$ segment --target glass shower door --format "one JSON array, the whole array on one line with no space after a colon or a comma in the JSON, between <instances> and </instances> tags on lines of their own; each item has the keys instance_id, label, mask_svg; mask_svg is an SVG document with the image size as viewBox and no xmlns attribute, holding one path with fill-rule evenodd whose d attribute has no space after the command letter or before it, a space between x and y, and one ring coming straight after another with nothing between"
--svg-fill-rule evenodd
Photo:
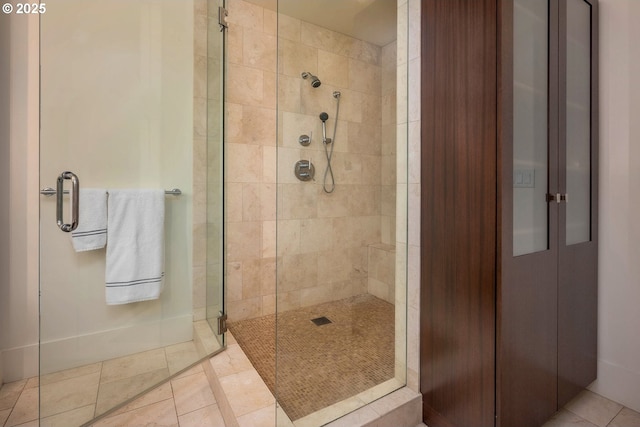
<instances>
[{"instance_id":1,"label":"glass shower door","mask_svg":"<svg viewBox=\"0 0 640 427\"><path fill-rule=\"evenodd\" d=\"M219 276L206 274L223 254L210 249L221 245L222 226L214 236L206 235L220 218L207 216L207 202L219 205L222 195L207 188L207 175L222 171L206 168L207 151L221 150L221 143L207 139L208 128L222 125L207 122L207 104L221 103L222 96L208 100L206 72L208 60L207 43L206 10L190 1L155 0L149 1L112 0L99 2L64 0L49 6L40 23L40 121L40 314L40 417L43 424L81 425L116 408L221 348L221 339L209 325L207 307L210 300L222 303L222 282ZM83 239L96 241L81 248ZM207 241L218 236L219 243Z\"/></svg>"}]
</instances>

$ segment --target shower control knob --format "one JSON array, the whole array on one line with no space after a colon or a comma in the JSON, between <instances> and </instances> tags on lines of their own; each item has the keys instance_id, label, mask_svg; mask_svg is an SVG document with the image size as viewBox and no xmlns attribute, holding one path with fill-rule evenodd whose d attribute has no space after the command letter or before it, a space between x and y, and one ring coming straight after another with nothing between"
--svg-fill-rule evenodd
<instances>
[{"instance_id":1,"label":"shower control knob","mask_svg":"<svg viewBox=\"0 0 640 427\"><path fill-rule=\"evenodd\" d=\"M306 146L310 145L311 141L311 137L308 135L304 134L300 136L298 141L302 146Z\"/></svg>"},{"instance_id":2,"label":"shower control knob","mask_svg":"<svg viewBox=\"0 0 640 427\"><path fill-rule=\"evenodd\" d=\"M315 173L315 168L311 161L312 160L300 160L295 163L294 173L297 178L301 181L309 181L314 179Z\"/></svg>"}]
</instances>

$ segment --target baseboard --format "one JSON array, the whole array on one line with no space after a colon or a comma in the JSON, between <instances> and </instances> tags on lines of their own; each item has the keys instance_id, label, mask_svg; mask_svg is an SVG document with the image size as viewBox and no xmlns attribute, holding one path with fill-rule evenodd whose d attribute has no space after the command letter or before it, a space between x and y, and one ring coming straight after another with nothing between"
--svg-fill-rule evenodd
<instances>
[{"instance_id":1,"label":"baseboard","mask_svg":"<svg viewBox=\"0 0 640 427\"><path fill-rule=\"evenodd\" d=\"M7 349L2 351L2 365L1 369L3 374L2 382L7 383L33 377L38 375L38 343L24 346Z\"/></svg>"},{"instance_id":2,"label":"baseboard","mask_svg":"<svg viewBox=\"0 0 640 427\"><path fill-rule=\"evenodd\" d=\"M183 315L142 324L137 324L121 328L96 332L83 335L42 342L40 346L41 369L43 374L59 371L128 355L191 340L193 336L193 317L190 313ZM36 346L36 375L37 373L37 344Z\"/></svg>"},{"instance_id":3,"label":"baseboard","mask_svg":"<svg viewBox=\"0 0 640 427\"><path fill-rule=\"evenodd\" d=\"M625 368L603 360L598 360L598 379L588 387L592 391L626 406L636 411L640 412L640 373L631 371Z\"/></svg>"}]
</instances>

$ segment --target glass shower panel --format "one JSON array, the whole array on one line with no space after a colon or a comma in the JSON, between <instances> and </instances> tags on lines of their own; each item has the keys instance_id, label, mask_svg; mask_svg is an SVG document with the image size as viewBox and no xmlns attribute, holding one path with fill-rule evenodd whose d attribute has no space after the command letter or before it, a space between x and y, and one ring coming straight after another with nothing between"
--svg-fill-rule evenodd
<instances>
[{"instance_id":1,"label":"glass shower panel","mask_svg":"<svg viewBox=\"0 0 640 427\"><path fill-rule=\"evenodd\" d=\"M566 239L567 245L590 241L591 237L591 119L591 6L583 0L567 0L567 8L566 109Z\"/></svg>"},{"instance_id":2,"label":"glass shower panel","mask_svg":"<svg viewBox=\"0 0 640 427\"><path fill-rule=\"evenodd\" d=\"M207 53L206 60L201 66L207 70L206 81L207 96L206 103L207 118L206 139L206 159L207 163L206 196L206 234L207 238L206 259L206 318L211 329L217 334L218 330L218 318L224 314L224 203L220 202L224 200L224 75L225 66L224 41L225 32L221 31L217 20L219 8L224 7L224 0L208 0L207 39L206 49ZM223 345L223 334L217 336L219 343Z\"/></svg>"},{"instance_id":3,"label":"glass shower panel","mask_svg":"<svg viewBox=\"0 0 640 427\"><path fill-rule=\"evenodd\" d=\"M277 131L276 291L275 396L284 413L296 424L322 425L405 385L404 335L402 319L405 315L404 280L396 280L404 263L396 261L406 253L397 243L396 224L406 224L395 207L407 196L398 193L398 182L406 182L406 170L398 170L397 165L407 165L396 156L407 151L397 147L407 139L398 133L397 102L406 102L406 95L398 86L398 61L406 57L397 28L398 6L395 1L382 0L365 2L278 0ZM343 19L335 20L337 12Z\"/></svg>"},{"instance_id":4,"label":"glass shower panel","mask_svg":"<svg viewBox=\"0 0 640 427\"><path fill-rule=\"evenodd\" d=\"M205 287L205 269L216 262L205 257L203 248L221 246L221 242L207 244L205 229L207 218L206 157L201 150L206 146L207 78L207 9L191 1L158 0L150 1L111 0L105 1L61 0L49 5L40 22L40 118L40 184L43 189L40 204L40 416L43 424L82 425L116 408L189 367L221 347L205 318L205 292L222 292ZM63 232L56 224L57 213L62 213L62 221L70 224L76 195L79 203L77 233L73 238L92 234L90 224L107 235L106 246L78 251L72 245L72 233ZM149 249L132 249L133 268L119 268L116 260L125 252L114 249L135 235L135 243ZM153 210L134 202L121 203L121 190L134 191L136 200L147 200L145 190L155 190ZM116 223L133 224L133 217L140 219L133 228L124 232ZM156 266L142 275L137 273L146 265ZM156 283L152 290L137 285L150 282ZM215 207L222 204L220 191L209 196L219 197ZM209 123L208 129L220 128L221 124ZM145 230L151 222L157 225L152 231ZM221 103L220 95L208 103ZM124 288L137 290L126 295ZM220 250L210 255L222 256ZM146 258L153 251L155 259Z\"/></svg>"},{"instance_id":5,"label":"glass shower panel","mask_svg":"<svg viewBox=\"0 0 640 427\"><path fill-rule=\"evenodd\" d=\"M548 0L515 0L514 5L514 36L513 101L514 109L513 162L513 252L515 256L546 250L548 246L548 205L546 198L548 183L548 84L548 41L549 25Z\"/></svg>"}]
</instances>

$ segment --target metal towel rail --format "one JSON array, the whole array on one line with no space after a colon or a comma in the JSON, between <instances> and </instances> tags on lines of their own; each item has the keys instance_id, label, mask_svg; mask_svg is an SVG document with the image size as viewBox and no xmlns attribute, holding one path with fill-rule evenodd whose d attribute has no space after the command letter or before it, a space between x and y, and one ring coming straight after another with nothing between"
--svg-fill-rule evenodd
<instances>
[{"instance_id":1,"label":"metal towel rail","mask_svg":"<svg viewBox=\"0 0 640 427\"><path fill-rule=\"evenodd\" d=\"M50 196L56 195L57 194L57 190L53 188L49 187L43 189L41 189L40 192L41 195ZM165 190L165 194L167 195L171 195L178 196L182 194L181 190L177 188L176 188L169 190ZM64 189L63 194L69 194L69 190L65 190Z\"/></svg>"}]
</instances>

